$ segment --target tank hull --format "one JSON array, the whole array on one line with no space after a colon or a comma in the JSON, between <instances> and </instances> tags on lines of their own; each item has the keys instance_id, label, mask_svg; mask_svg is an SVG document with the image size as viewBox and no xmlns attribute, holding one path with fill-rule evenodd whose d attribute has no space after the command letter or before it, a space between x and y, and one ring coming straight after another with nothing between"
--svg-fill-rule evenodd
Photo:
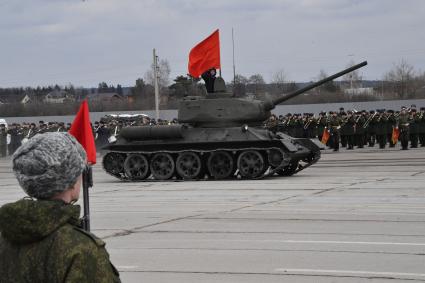
<instances>
[{"instance_id":1,"label":"tank hull","mask_svg":"<svg viewBox=\"0 0 425 283\"><path fill-rule=\"evenodd\" d=\"M103 159L103 165L106 172L120 179L133 181L183 179L187 180L240 178L257 179L269 176L283 175L287 176L295 174L318 161L320 157L320 144L317 140L305 139L296 139L279 132L275 133L263 128L246 126L221 128L198 128L180 125L167 126L131 127L123 129L116 143L109 145L104 148L107 152Z\"/></svg>"}]
</instances>

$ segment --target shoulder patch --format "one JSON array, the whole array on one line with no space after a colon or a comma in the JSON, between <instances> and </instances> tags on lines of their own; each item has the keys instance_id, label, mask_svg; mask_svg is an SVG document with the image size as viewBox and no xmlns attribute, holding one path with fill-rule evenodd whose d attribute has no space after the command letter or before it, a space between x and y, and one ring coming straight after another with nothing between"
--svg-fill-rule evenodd
<instances>
[{"instance_id":1,"label":"shoulder patch","mask_svg":"<svg viewBox=\"0 0 425 283\"><path fill-rule=\"evenodd\" d=\"M104 247L105 246L105 242L93 234L89 232L85 231L85 230L75 226L74 225L73 229L83 234L91 239L96 245L100 247Z\"/></svg>"}]
</instances>

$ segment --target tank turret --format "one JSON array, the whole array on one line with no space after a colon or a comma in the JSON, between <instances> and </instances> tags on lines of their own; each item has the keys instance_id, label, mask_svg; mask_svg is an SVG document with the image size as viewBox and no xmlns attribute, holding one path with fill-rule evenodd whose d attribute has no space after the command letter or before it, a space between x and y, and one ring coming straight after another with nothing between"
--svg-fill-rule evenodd
<instances>
[{"instance_id":1,"label":"tank turret","mask_svg":"<svg viewBox=\"0 0 425 283\"><path fill-rule=\"evenodd\" d=\"M215 79L214 89L214 93L208 93L207 97L191 96L187 97L180 102L178 117L179 122L193 125L199 127L215 127L238 126L245 124L252 126L256 126L260 124L271 116L271 111L276 105L308 91L314 88L362 67L368 64L365 61L361 63L346 69L331 76L325 78L317 82L310 84L303 88L275 99L258 100L254 99L236 98L230 94L225 92L224 80L219 77Z\"/></svg>"}]
</instances>

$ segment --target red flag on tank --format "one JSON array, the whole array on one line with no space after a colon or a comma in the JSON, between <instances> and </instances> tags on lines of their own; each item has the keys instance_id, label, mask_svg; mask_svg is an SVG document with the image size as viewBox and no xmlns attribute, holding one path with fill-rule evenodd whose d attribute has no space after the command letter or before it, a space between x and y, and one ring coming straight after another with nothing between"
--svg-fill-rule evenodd
<instances>
[{"instance_id":1,"label":"red flag on tank","mask_svg":"<svg viewBox=\"0 0 425 283\"><path fill-rule=\"evenodd\" d=\"M212 68L221 69L220 60L220 50L219 33L218 29L212 33L212 34L192 48L189 54L188 73L193 77L197 78L201 76L204 72Z\"/></svg>"},{"instance_id":2,"label":"red flag on tank","mask_svg":"<svg viewBox=\"0 0 425 283\"><path fill-rule=\"evenodd\" d=\"M397 144L400 132L398 128L394 127L392 133L392 142L393 144Z\"/></svg>"},{"instance_id":3,"label":"red flag on tank","mask_svg":"<svg viewBox=\"0 0 425 283\"><path fill-rule=\"evenodd\" d=\"M70 134L73 135L86 151L88 163L92 164L96 164L96 151L95 142L91 125L88 104L85 99L82 103L78 112L74 119L74 120L69 131Z\"/></svg>"},{"instance_id":4,"label":"red flag on tank","mask_svg":"<svg viewBox=\"0 0 425 283\"><path fill-rule=\"evenodd\" d=\"M330 133L328 129L327 130L326 126L323 132L321 142L326 145L330 137Z\"/></svg>"}]
</instances>

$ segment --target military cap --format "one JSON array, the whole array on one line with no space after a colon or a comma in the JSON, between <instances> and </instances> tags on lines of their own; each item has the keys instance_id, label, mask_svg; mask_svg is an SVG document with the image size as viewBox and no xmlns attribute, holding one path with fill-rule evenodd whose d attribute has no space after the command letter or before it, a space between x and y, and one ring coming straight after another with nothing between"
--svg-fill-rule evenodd
<instances>
[{"instance_id":1,"label":"military cap","mask_svg":"<svg viewBox=\"0 0 425 283\"><path fill-rule=\"evenodd\" d=\"M48 199L72 187L82 173L86 165L86 154L84 150L74 137L67 133L59 132L49 132L51 133L40 134L36 135L27 142L17 149L12 158L13 170L20 185L28 195L37 199Z\"/></svg>"}]
</instances>

